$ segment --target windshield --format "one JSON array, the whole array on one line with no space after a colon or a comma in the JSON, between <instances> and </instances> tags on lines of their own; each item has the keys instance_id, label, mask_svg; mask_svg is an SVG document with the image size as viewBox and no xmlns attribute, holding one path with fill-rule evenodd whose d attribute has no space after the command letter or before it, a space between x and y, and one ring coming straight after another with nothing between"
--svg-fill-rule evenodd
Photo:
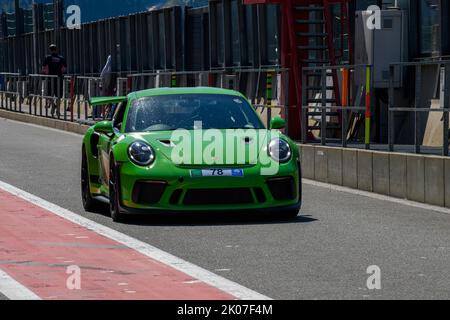
<instances>
[{"instance_id":1,"label":"windshield","mask_svg":"<svg viewBox=\"0 0 450 320\"><path fill-rule=\"evenodd\" d=\"M201 94L182 94L180 95L167 95L141 98L134 101L129 110L126 129L127 132L170 131L181 129L185 129L189 130L196 129L263 129L264 127L260 119L246 100L240 97L227 95Z\"/></svg>"}]
</instances>

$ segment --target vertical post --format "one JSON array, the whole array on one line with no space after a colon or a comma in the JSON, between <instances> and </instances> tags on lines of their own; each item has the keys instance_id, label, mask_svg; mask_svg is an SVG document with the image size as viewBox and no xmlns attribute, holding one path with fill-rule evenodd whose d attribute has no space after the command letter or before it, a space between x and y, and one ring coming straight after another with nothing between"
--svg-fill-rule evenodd
<instances>
[{"instance_id":1,"label":"vertical post","mask_svg":"<svg viewBox=\"0 0 450 320\"><path fill-rule=\"evenodd\" d=\"M127 94L131 92L132 92L133 86L133 79L132 77L128 77L127 82Z\"/></svg>"},{"instance_id":2,"label":"vertical post","mask_svg":"<svg viewBox=\"0 0 450 320\"><path fill-rule=\"evenodd\" d=\"M68 86L66 84L70 83L69 84L69 88L71 83L66 81L68 80L63 77L63 99L63 117L66 122L67 120L67 110L68 106L67 99Z\"/></svg>"},{"instance_id":3,"label":"vertical post","mask_svg":"<svg viewBox=\"0 0 450 320\"><path fill-rule=\"evenodd\" d=\"M308 114L309 110L307 100L308 102L308 96L307 87L308 85L305 70L302 70L302 99L300 107L301 107L301 135L302 143L305 144L307 143L307 132L309 123Z\"/></svg>"},{"instance_id":4,"label":"vertical post","mask_svg":"<svg viewBox=\"0 0 450 320\"><path fill-rule=\"evenodd\" d=\"M414 106L416 110L415 109L414 115L415 131L414 135L415 143L415 153L418 154L422 151L421 150L419 139L419 129L418 131L419 124L419 120L418 113L417 109L420 108L421 90L422 67L419 65L417 65L416 68L415 90L415 104Z\"/></svg>"},{"instance_id":5,"label":"vertical post","mask_svg":"<svg viewBox=\"0 0 450 320\"><path fill-rule=\"evenodd\" d=\"M26 78L23 78L23 81L20 82L21 86L19 94L19 112L22 113L22 104L26 95Z\"/></svg>"},{"instance_id":6,"label":"vertical post","mask_svg":"<svg viewBox=\"0 0 450 320\"><path fill-rule=\"evenodd\" d=\"M9 105L8 107L7 105L7 109L12 110L12 98L11 94L12 90L12 86L13 80L12 82L12 77L10 76L8 80L7 92L8 92L7 96L9 96ZM8 101L7 104L8 105Z\"/></svg>"},{"instance_id":7,"label":"vertical post","mask_svg":"<svg viewBox=\"0 0 450 320\"><path fill-rule=\"evenodd\" d=\"M289 124L290 119L289 118L290 107L289 102L290 104L289 97L289 72L284 71L284 104L285 110L286 128L286 134L289 136L290 133L289 130L290 125Z\"/></svg>"},{"instance_id":8,"label":"vertical post","mask_svg":"<svg viewBox=\"0 0 450 320\"><path fill-rule=\"evenodd\" d=\"M56 89L57 96L55 100L54 99L56 106L56 110L55 110L57 118L60 119L60 112L62 92L61 91L63 85L64 87L64 79L59 76L58 75L55 79Z\"/></svg>"},{"instance_id":9,"label":"vertical post","mask_svg":"<svg viewBox=\"0 0 450 320\"><path fill-rule=\"evenodd\" d=\"M136 88L136 90L143 90L147 88L145 81L145 77L142 73L141 76L139 78L138 84Z\"/></svg>"},{"instance_id":10,"label":"vertical post","mask_svg":"<svg viewBox=\"0 0 450 320\"><path fill-rule=\"evenodd\" d=\"M347 147L347 111L345 108L349 106L349 69L347 68L343 68L342 70L341 68L342 76L342 85L343 89L342 92L342 111L341 109L342 119L341 137L342 139L342 147L345 148Z\"/></svg>"},{"instance_id":11,"label":"vertical post","mask_svg":"<svg viewBox=\"0 0 450 320\"><path fill-rule=\"evenodd\" d=\"M77 120L81 120L81 106L80 95L78 95L77 102Z\"/></svg>"},{"instance_id":12,"label":"vertical post","mask_svg":"<svg viewBox=\"0 0 450 320\"><path fill-rule=\"evenodd\" d=\"M4 88L4 77L1 73L0 75L0 109L3 109L4 107L4 95L3 93L5 89Z\"/></svg>"},{"instance_id":13,"label":"vertical post","mask_svg":"<svg viewBox=\"0 0 450 320\"><path fill-rule=\"evenodd\" d=\"M37 109L37 105L38 93L39 88L36 82L35 78L31 77L30 76L30 81L32 84L33 92L34 96L30 99L32 99L32 101L30 101L30 105L29 114L32 115L32 108L31 104L33 104L35 110Z\"/></svg>"},{"instance_id":14,"label":"vertical post","mask_svg":"<svg viewBox=\"0 0 450 320\"><path fill-rule=\"evenodd\" d=\"M267 72L266 83L266 88L267 108L267 122L269 128L272 115L272 111L273 91L273 77L274 75L272 71L268 71L270 72Z\"/></svg>"},{"instance_id":15,"label":"vertical post","mask_svg":"<svg viewBox=\"0 0 450 320\"><path fill-rule=\"evenodd\" d=\"M91 88L92 84L91 83L92 79L89 78L87 81L87 85L88 85L87 89L88 94L87 98L85 97L85 105L86 121L89 117L88 116L89 109L88 111L89 106L88 101L93 96L91 92ZM96 113L97 107L93 105L91 108L92 108L91 112L92 116L92 120L95 121L96 117Z\"/></svg>"},{"instance_id":16,"label":"vertical post","mask_svg":"<svg viewBox=\"0 0 450 320\"><path fill-rule=\"evenodd\" d=\"M365 127L365 146L368 151L370 148L371 125L371 67L367 65L366 70L366 98Z\"/></svg>"},{"instance_id":17,"label":"vertical post","mask_svg":"<svg viewBox=\"0 0 450 320\"><path fill-rule=\"evenodd\" d=\"M327 128L327 75L327 70L328 69L324 68L321 71L321 90L322 94L321 101L321 142L322 146L326 146Z\"/></svg>"},{"instance_id":18,"label":"vertical post","mask_svg":"<svg viewBox=\"0 0 450 320\"><path fill-rule=\"evenodd\" d=\"M14 84L15 84L13 88L15 91L13 95L14 95L14 111L17 112L17 101L19 96L18 94L19 86L18 88L19 82L18 83L19 76L14 76L13 78Z\"/></svg>"},{"instance_id":19,"label":"vertical post","mask_svg":"<svg viewBox=\"0 0 450 320\"><path fill-rule=\"evenodd\" d=\"M443 156L449 156L449 123L450 101L450 64L446 64L445 67L445 74L444 97L444 116L443 127L444 125L443 132L443 143L444 141L443 150Z\"/></svg>"},{"instance_id":20,"label":"vertical post","mask_svg":"<svg viewBox=\"0 0 450 320\"><path fill-rule=\"evenodd\" d=\"M43 77L38 77L38 83L40 84L39 89L40 87L40 106L39 104L40 112L40 116L42 116L43 105L45 92L46 88L48 92L48 90L45 85L46 83L48 87L48 84L47 79ZM46 107L45 116L48 117L48 110ZM37 115L37 111L35 108L35 115Z\"/></svg>"},{"instance_id":21,"label":"vertical post","mask_svg":"<svg viewBox=\"0 0 450 320\"><path fill-rule=\"evenodd\" d=\"M75 93L75 78L73 75L70 79L70 110L71 116L70 114L71 120L69 121L73 122L74 120L74 111Z\"/></svg>"},{"instance_id":22,"label":"vertical post","mask_svg":"<svg viewBox=\"0 0 450 320\"><path fill-rule=\"evenodd\" d=\"M391 65L389 69L390 70L389 91L388 113L388 135L389 151L392 152L394 151L394 142L395 136L394 138L395 133L394 128L395 130L394 115L392 110L394 107L394 75L395 71L393 65Z\"/></svg>"}]
</instances>

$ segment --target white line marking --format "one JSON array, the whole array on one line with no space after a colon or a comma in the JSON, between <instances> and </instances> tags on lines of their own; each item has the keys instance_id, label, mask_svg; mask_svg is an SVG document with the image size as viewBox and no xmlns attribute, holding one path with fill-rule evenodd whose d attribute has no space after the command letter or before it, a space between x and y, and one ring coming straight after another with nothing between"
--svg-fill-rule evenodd
<instances>
[{"instance_id":1,"label":"white line marking","mask_svg":"<svg viewBox=\"0 0 450 320\"><path fill-rule=\"evenodd\" d=\"M15 187L4 182L0 181L0 189L36 205L55 214L60 217L97 233L137 251L150 258L158 261L179 271L233 296L241 300L272 300L270 298L229 280L193 264L161 250L148 244L83 217Z\"/></svg>"},{"instance_id":2,"label":"white line marking","mask_svg":"<svg viewBox=\"0 0 450 320\"><path fill-rule=\"evenodd\" d=\"M437 212L446 214L450 214L450 209L442 207L425 204L404 199L400 199L378 194L349 188L335 185L328 184L307 179L303 179L303 183L309 185L329 189L333 191L343 192L362 196L372 198L378 200L390 202L398 204Z\"/></svg>"},{"instance_id":3,"label":"white line marking","mask_svg":"<svg viewBox=\"0 0 450 320\"><path fill-rule=\"evenodd\" d=\"M0 269L0 292L10 300L40 300L40 298L35 294L27 288L22 285L16 281L7 274Z\"/></svg>"}]
</instances>

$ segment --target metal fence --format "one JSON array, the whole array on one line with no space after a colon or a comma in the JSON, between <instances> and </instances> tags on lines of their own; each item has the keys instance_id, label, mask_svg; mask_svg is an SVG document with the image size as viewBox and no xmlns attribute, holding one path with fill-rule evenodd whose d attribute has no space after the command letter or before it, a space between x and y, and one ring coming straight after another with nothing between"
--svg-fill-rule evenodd
<instances>
[{"instance_id":1,"label":"metal fence","mask_svg":"<svg viewBox=\"0 0 450 320\"><path fill-rule=\"evenodd\" d=\"M265 68L261 69L228 69L216 70L205 72L161 72L134 74L128 76L127 86L128 84L130 92L147 88L172 87L215 87L234 90L241 92L252 102L264 122L269 126L271 120L274 116L279 115L287 118L288 107L288 92L284 89L289 87L289 70L281 68Z\"/></svg>"},{"instance_id":2,"label":"metal fence","mask_svg":"<svg viewBox=\"0 0 450 320\"><path fill-rule=\"evenodd\" d=\"M383 144L376 140L372 126L374 106L371 93L373 68L367 65L304 68L304 73L313 72L319 75L315 80L304 81L302 111L302 142L333 146L404 152L449 154L450 72L450 61L435 61L431 62L401 63L390 65L390 87L385 112L389 114L385 128L389 143ZM289 94L289 70L280 68L244 69L217 69L209 72L171 72L167 71L135 74L124 76L116 75L115 95L125 95L133 91L152 88L209 86L237 90L247 96L268 127L273 116L281 116L290 121L289 113L293 111L288 100ZM12 73L1 73L0 78L0 108L45 117L53 117L61 120L81 122L91 124L98 120L111 117L111 108L107 106L91 107L88 102L91 97L104 95L101 78L97 77L68 76L60 78L54 76L34 75L23 76ZM337 74L341 106L331 101L330 96L334 91L330 81L332 70ZM403 96L396 83L400 69L404 79L403 89L408 88L409 95ZM435 79L434 84L430 84L430 68L434 68L432 74ZM310 140L309 131L315 131L317 136ZM427 136L431 137L431 144L425 142ZM311 122L315 123L312 129L308 128ZM308 87L315 90L306 93ZM407 140L402 137L402 133L407 136ZM339 127L333 126L338 121Z\"/></svg>"},{"instance_id":3,"label":"metal fence","mask_svg":"<svg viewBox=\"0 0 450 320\"><path fill-rule=\"evenodd\" d=\"M99 119L107 117L102 110L92 109L89 105L89 98L95 96L101 96L101 79L93 77L80 77L68 76L62 77L45 75L33 74L26 76L20 76L17 74L3 74L0 74L0 108L11 111L30 114L36 116L53 118L66 121L86 121L90 123Z\"/></svg>"},{"instance_id":4,"label":"metal fence","mask_svg":"<svg viewBox=\"0 0 450 320\"><path fill-rule=\"evenodd\" d=\"M0 82L0 108L42 117L54 118L60 120L90 124L100 120L111 118L112 107L108 106L90 106L89 99L93 97L106 95L102 87L102 79L98 77L70 76L61 77L34 74L24 77L17 74L0 74L0 79L5 79ZM126 95L130 92L153 88L172 87L191 87L206 86L237 90L249 98L268 127L272 118L277 115L287 117L288 94L280 88L289 86L288 69L239 69L217 70L209 72L163 72L132 74L126 77L114 76L115 80L114 95Z\"/></svg>"},{"instance_id":5,"label":"metal fence","mask_svg":"<svg viewBox=\"0 0 450 320\"><path fill-rule=\"evenodd\" d=\"M406 126L407 130L411 132L414 141L413 148L415 153L423 153L426 147L433 149L440 149L443 156L449 156L449 143L450 127L449 123L450 103L450 61L430 61L428 62L416 62L391 64L389 74L390 74L389 97L389 130L388 135L389 151L397 151L399 144L396 140L399 134L397 128ZM399 74L404 74L406 78L414 79L413 83L405 84L411 88L413 103L406 106L398 103L399 98L396 95L394 82L398 77ZM427 135L433 141L429 145L424 146ZM400 116L400 121L395 117ZM408 122L413 123L410 126Z\"/></svg>"},{"instance_id":6,"label":"metal fence","mask_svg":"<svg viewBox=\"0 0 450 320\"><path fill-rule=\"evenodd\" d=\"M373 67L368 65L331 66L303 68L302 143L319 144L326 146L335 146L396 152L441 154L445 156L449 155L449 140L450 133L449 124L450 102L450 61L423 61L421 62L399 63L392 64L386 78L389 82L389 89L378 89L377 94L373 94ZM381 114L386 114L383 124L378 124L374 129L375 113L379 119ZM339 87L340 97L336 97L334 87L337 83ZM387 98L385 105L378 99L385 94ZM382 142L379 136L386 136L388 141Z\"/></svg>"},{"instance_id":7,"label":"metal fence","mask_svg":"<svg viewBox=\"0 0 450 320\"><path fill-rule=\"evenodd\" d=\"M364 145L368 150L372 142L371 137L371 103L372 65L343 65L339 66L307 67L302 69L303 86L302 100L302 143L319 143L324 146L330 145L346 147L357 144ZM340 90L334 90L337 85ZM338 91L340 96L335 96Z\"/></svg>"},{"instance_id":8,"label":"metal fence","mask_svg":"<svg viewBox=\"0 0 450 320\"><path fill-rule=\"evenodd\" d=\"M36 26L33 33L20 34L0 39L0 72L18 72L24 75L40 72L44 57L48 54L48 46L52 43L57 44L61 54L66 57L69 74L93 76L100 73L109 54L112 58L114 71L123 73L152 72L156 70L175 70L180 71L247 66L258 67L279 63L279 28L280 20L278 5L243 5L242 0L215 0L210 2L207 8L171 7L102 20L84 24L78 29L58 28L50 30L42 30Z\"/></svg>"},{"instance_id":9,"label":"metal fence","mask_svg":"<svg viewBox=\"0 0 450 320\"><path fill-rule=\"evenodd\" d=\"M0 75L0 108L5 109L21 112L21 104L20 97L24 97L24 78L18 74L14 73L4 73Z\"/></svg>"}]
</instances>

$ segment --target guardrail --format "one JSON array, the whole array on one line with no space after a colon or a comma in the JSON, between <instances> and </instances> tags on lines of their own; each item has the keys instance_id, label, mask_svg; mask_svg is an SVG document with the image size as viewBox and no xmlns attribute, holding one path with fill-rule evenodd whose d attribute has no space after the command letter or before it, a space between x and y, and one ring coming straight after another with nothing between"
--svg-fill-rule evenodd
<instances>
[{"instance_id":1,"label":"guardrail","mask_svg":"<svg viewBox=\"0 0 450 320\"><path fill-rule=\"evenodd\" d=\"M443 156L449 156L449 143L450 127L449 123L450 103L450 61L426 61L424 62L396 63L390 65L389 74L390 74L389 97L389 128L388 137L389 151L393 152L396 148L396 126L395 115L399 113L408 114L413 114L414 120L413 130L414 132L414 152L420 154L422 150L424 130L427 131L423 122L423 114L428 115L427 119L429 120L431 115L438 113L442 114L440 121L442 124L442 133L441 137L442 141L441 147ZM398 106L396 99L394 85L395 77L399 70L404 68L403 73L414 72L414 100L413 107ZM433 93L426 97L422 89L424 80L424 68L435 68L440 78L439 82L440 86L440 93L438 97ZM439 104L438 109L429 104L430 98L435 97ZM427 101L427 106L423 101Z\"/></svg>"},{"instance_id":2,"label":"guardrail","mask_svg":"<svg viewBox=\"0 0 450 320\"><path fill-rule=\"evenodd\" d=\"M66 121L75 122L92 122L110 117L107 107L100 107L94 108L90 107L89 102L90 97L102 95L101 78L97 77L69 76L62 77L50 75L33 74L26 76L21 76L18 74L12 74L2 73L0 76L0 108L11 111L30 114L35 116L53 118Z\"/></svg>"},{"instance_id":3,"label":"guardrail","mask_svg":"<svg viewBox=\"0 0 450 320\"><path fill-rule=\"evenodd\" d=\"M66 80L64 77L34 74L28 76L28 113L37 116L54 117L61 118L61 100L65 101L67 93L64 89ZM64 119L66 119L66 109L64 109Z\"/></svg>"},{"instance_id":4,"label":"guardrail","mask_svg":"<svg viewBox=\"0 0 450 320\"><path fill-rule=\"evenodd\" d=\"M372 65L342 65L336 66L306 67L302 69L303 84L302 91L302 132L301 139L302 143L319 143L315 141L311 141L309 133L316 131L319 142L323 147L330 144L346 147L351 143L363 143L366 149L370 149L372 128L371 129L372 106L371 102L372 70ZM361 124L365 127L362 141L357 141L354 127ZM333 138L328 138L328 132L331 127L335 132ZM336 91L340 92L340 96L336 96ZM334 90L336 85L340 90ZM330 123L334 119L333 127ZM315 125L311 126L312 121Z\"/></svg>"},{"instance_id":5,"label":"guardrail","mask_svg":"<svg viewBox=\"0 0 450 320\"><path fill-rule=\"evenodd\" d=\"M23 97L24 89L24 77L19 74L15 73L2 73L0 76L0 108L5 109L12 110L20 113L22 109L20 97Z\"/></svg>"},{"instance_id":6,"label":"guardrail","mask_svg":"<svg viewBox=\"0 0 450 320\"><path fill-rule=\"evenodd\" d=\"M24 76L17 74L0 74L3 80L0 84L0 108L42 117L50 117L66 121L91 124L99 120L107 119L112 117L112 106L99 106L91 107L88 102L91 97L105 95L102 86L102 78L98 77L74 76L61 77L35 74ZM150 73L132 74L125 77L116 77L115 95L126 95L131 92L145 89L167 87L188 87L207 86L238 90L249 98L264 121L269 125L273 116L281 115L288 119L288 95L287 90L281 90L282 87L289 88L289 82L288 69L267 68L263 69L234 69L214 70L206 72L174 72L166 71Z\"/></svg>"},{"instance_id":7,"label":"guardrail","mask_svg":"<svg viewBox=\"0 0 450 320\"><path fill-rule=\"evenodd\" d=\"M158 71L160 72L132 74L125 78L118 78L118 87L123 91L125 86L130 92L149 88L172 87L197 87L202 86L215 87L239 91L245 95L255 107L258 112L265 123L269 126L271 119L275 116L279 115L287 119L289 110L288 92L289 88L289 69L283 68L262 68L258 69L244 68L238 69L222 69L206 71L192 72Z\"/></svg>"}]
</instances>

